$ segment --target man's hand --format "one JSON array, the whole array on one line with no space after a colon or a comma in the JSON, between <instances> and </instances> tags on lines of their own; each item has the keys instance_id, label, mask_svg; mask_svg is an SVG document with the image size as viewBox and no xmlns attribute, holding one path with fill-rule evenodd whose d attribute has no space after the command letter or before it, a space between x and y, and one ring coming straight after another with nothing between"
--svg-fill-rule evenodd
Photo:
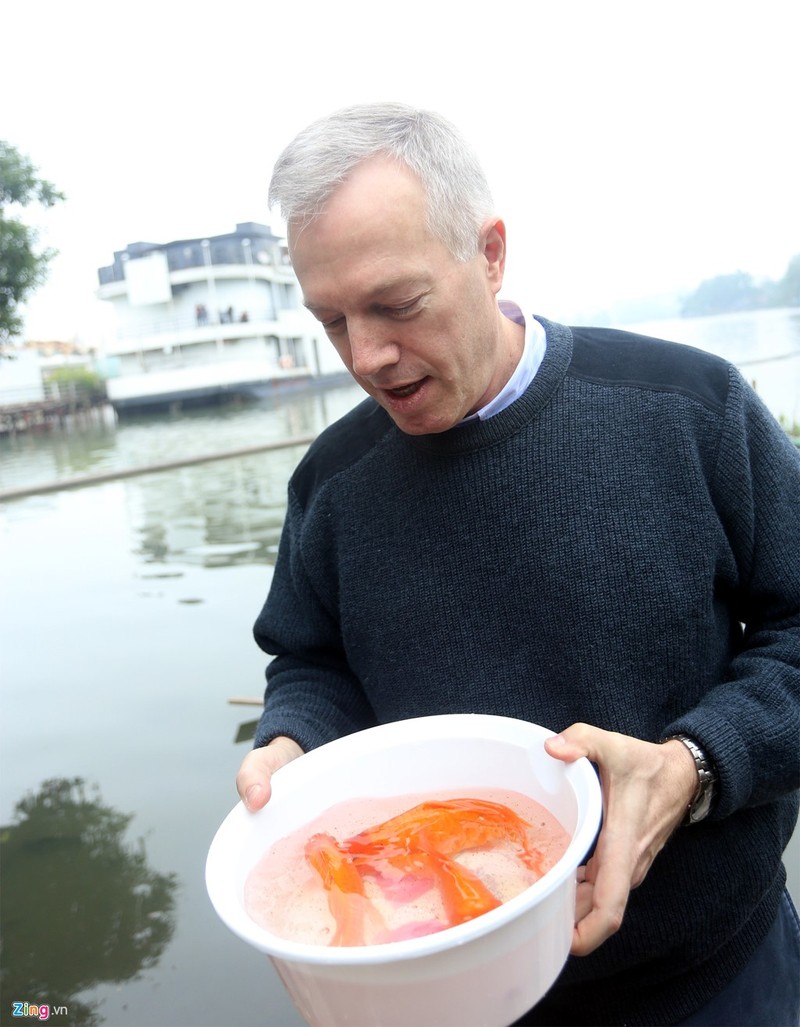
<instances>
[{"instance_id":1,"label":"man's hand","mask_svg":"<svg viewBox=\"0 0 800 1027\"><path fill-rule=\"evenodd\" d=\"M568 763L584 756L598 766L604 805L604 821L594 853L586 866L579 869L576 909L576 923L571 950L574 955L587 955L620 928L630 891L643 881L656 856L681 822L697 789L698 781L694 760L685 746L678 740L655 744L578 723L545 742L549 755Z\"/></svg>"},{"instance_id":2,"label":"man's hand","mask_svg":"<svg viewBox=\"0 0 800 1027\"><path fill-rule=\"evenodd\" d=\"M303 754L303 750L293 739L282 736L274 739L266 746L252 750L244 759L237 774L236 783L238 792L247 809L254 812L262 808L271 796L271 777L279 769L292 760Z\"/></svg>"}]
</instances>

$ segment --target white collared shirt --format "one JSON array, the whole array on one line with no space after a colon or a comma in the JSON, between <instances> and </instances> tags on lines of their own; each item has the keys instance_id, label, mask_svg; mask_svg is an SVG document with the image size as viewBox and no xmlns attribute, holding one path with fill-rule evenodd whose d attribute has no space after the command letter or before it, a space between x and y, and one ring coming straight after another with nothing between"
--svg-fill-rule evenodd
<instances>
[{"instance_id":1,"label":"white collared shirt","mask_svg":"<svg viewBox=\"0 0 800 1027\"><path fill-rule=\"evenodd\" d=\"M499 304L501 312L511 320L525 327L524 346L520 359L510 379L499 393L483 407L476 412L462 420L459 424L466 424L477 419L485 420L504 410L525 392L538 370L544 357L546 348L546 336L544 328L532 317L526 318L517 304L512 301L501 300Z\"/></svg>"}]
</instances>

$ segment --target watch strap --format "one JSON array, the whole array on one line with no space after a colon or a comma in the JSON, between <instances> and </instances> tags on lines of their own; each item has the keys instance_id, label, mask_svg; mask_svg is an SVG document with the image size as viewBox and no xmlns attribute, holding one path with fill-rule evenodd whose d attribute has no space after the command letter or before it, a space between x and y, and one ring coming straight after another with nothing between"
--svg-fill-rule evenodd
<instances>
[{"instance_id":1,"label":"watch strap","mask_svg":"<svg viewBox=\"0 0 800 1027\"><path fill-rule=\"evenodd\" d=\"M712 760L698 742L690 736L682 733L669 736L665 741L673 739L677 740L684 744L694 759L698 777L698 788L689 804L683 824L688 825L698 823L708 816L716 793L717 773Z\"/></svg>"}]
</instances>

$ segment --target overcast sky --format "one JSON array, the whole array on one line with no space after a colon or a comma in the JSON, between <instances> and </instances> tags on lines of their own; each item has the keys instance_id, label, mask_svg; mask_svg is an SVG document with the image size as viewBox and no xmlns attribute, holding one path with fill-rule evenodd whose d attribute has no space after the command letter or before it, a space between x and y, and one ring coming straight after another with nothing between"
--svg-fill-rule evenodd
<instances>
[{"instance_id":1,"label":"overcast sky","mask_svg":"<svg viewBox=\"0 0 800 1027\"><path fill-rule=\"evenodd\" d=\"M42 241L60 250L48 283L28 305L28 337L94 340L107 323L95 294L98 269L133 240L160 242L230 232L240 220L280 225L265 206L270 167L285 143L311 120L347 103L389 99L437 109L459 125L481 154L510 237L506 292L547 316L570 318L630 297L691 288L706 277L738 270L778 279L800 244L797 41L800 5L793 1L624 0L408 0L390 5L358 0L225 0L216 4L197 0L38 0L5 6L0 67L0 137L24 152L69 198L50 212L26 214L42 225Z\"/></svg>"}]
</instances>

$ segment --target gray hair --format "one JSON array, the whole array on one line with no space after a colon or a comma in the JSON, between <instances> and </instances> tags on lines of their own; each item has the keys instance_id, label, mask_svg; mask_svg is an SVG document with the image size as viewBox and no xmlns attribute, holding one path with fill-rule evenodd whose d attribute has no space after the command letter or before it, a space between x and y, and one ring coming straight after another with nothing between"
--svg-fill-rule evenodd
<instances>
[{"instance_id":1,"label":"gray hair","mask_svg":"<svg viewBox=\"0 0 800 1027\"><path fill-rule=\"evenodd\" d=\"M346 107L309 125L288 145L276 162L269 190L269 206L278 206L287 224L303 227L319 216L328 198L363 161L384 154L395 158L418 176L427 194L427 227L459 261L469 260L477 253L481 227L493 213L493 201L486 179L475 153L456 128L439 114L398 103L374 103Z\"/></svg>"}]
</instances>

